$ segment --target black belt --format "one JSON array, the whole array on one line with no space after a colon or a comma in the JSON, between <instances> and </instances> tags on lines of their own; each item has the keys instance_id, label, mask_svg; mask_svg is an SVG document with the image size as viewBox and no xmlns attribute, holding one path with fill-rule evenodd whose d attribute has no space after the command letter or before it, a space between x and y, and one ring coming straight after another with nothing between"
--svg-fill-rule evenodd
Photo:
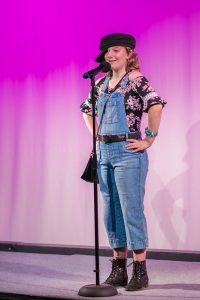
<instances>
[{"instance_id":1,"label":"black belt","mask_svg":"<svg viewBox=\"0 0 200 300\"><path fill-rule=\"evenodd\" d=\"M140 133L138 132L132 132L134 133L129 133L126 135L127 134L111 135L98 135L98 140L106 143L118 142L125 141L128 139L140 139L141 137Z\"/></svg>"}]
</instances>

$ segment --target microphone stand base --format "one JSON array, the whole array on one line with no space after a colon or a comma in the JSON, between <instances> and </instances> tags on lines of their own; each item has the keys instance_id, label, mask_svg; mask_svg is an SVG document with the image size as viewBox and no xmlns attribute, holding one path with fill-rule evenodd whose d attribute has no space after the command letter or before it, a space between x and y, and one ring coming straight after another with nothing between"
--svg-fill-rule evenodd
<instances>
[{"instance_id":1,"label":"microphone stand base","mask_svg":"<svg viewBox=\"0 0 200 300\"><path fill-rule=\"evenodd\" d=\"M79 292L78 293L79 296L88 297L107 297L114 296L118 294L117 289L113 286L105 284L98 285L92 284L88 285L86 285L80 288Z\"/></svg>"}]
</instances>

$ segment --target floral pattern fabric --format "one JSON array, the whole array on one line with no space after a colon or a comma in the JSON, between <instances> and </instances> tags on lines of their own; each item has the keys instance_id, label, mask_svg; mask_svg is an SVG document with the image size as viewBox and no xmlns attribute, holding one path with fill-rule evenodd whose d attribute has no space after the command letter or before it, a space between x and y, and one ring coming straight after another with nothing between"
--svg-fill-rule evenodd
<instances>
[{"instance_id":1,"label":"floral pattern fabric","mask_svg":"<svg viewBox=\"0 0 200 300\"><path fill-rule=\"evenodd\" d=\"M156 92L150 84L148 80L144 76L140 76L132 80L127 79L127 84L119 84L114 91L122 94L124 98L124 102L126 115L128 126L130 131L139 131L140 129L141 120L143 112L148 112L149 108L154 105L162 103L163 107L166 103ZM81 111L87 114L92 115L91 93L89 93L88 98L82 103L80 107ZM101 95L104 82L106 77L104 77L96 84L95 89L95 105L96 115L98 115L96 102L97 103L98 99ZM113 91L107 87L105 91L107 93L112 93ZM126 80L126 76L121 82L121 83Z\"/></svg>"}]
</instances>

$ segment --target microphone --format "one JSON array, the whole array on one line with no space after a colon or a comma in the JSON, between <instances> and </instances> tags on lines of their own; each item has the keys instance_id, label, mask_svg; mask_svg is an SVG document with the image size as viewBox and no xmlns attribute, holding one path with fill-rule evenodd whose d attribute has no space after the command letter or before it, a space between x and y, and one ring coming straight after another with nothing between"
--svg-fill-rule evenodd
<instances>
[{"instance_id":1,"label":"microphone","mask_svg":"<svg viewBox=\"0 0 200 300\"><path fill-rule=\"evenodd\" d=\"M91 70L83 74L83 78L88 79L86 78L91 78L96 75L100 72L104 72L104 73L108 72L111 68L111 66L108 62L104 61L98 66L98 67Z\"/></svg>"}]
</instances>

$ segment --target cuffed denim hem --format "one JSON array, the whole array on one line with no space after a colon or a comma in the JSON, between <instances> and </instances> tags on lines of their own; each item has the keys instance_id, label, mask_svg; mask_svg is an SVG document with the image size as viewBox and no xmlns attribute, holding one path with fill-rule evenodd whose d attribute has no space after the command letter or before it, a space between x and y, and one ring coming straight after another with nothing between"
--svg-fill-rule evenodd
<instances>
[{"instance_id":1,"label":"cuffed denim hem","mask_svg":"<svg viewBox=\"0 0 200 300\"><path fill-rule=\"evenodd\" d=\"M127 247L127 243L125 241L124 243L119 241L109 241L110 246L112 249L116 248L120 248Z\"/></svg>"},{"instance_id":2,"label":"cuffed denim hem","mask_svg":"<svg viewBox=\"0 0 200 300\"><path fill-rule=\"evenodd\" d=\"M144 242L134 243L133 242L128 244L127 246L129 250L135 250L144 249L148 248L148 241L145 242L144 240Z\"/></svg>"}]
</instances>

